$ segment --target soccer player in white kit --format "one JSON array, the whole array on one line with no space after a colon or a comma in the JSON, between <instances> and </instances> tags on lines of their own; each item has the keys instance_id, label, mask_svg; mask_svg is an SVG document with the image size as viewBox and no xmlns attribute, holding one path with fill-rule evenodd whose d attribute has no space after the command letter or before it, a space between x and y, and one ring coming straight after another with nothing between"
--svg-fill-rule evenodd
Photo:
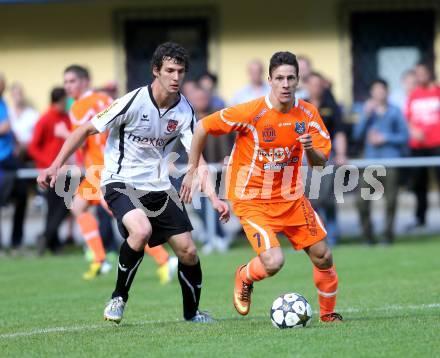
<instances>
[{"instance_id":1,"label":"soccer player in white kit","mask_svg":"<svg viewBox=\"0 0 440 358\"><path fill-rule=\"evenodd\" d=\"M125 240L120 249L116 287L104 311L104 319L118 323L121 321L130 288L137 270L143 258L145 245L154 246L168 242L178 258L178 276L182 291L184 320L195 322L210 322L214 320L206 313L198 310L202 283L202 271L196 249L191 237L192 227L185 209L175 189L169 181L168 162L176 159L171 154L174 145L179 138L189 153L193 130L196 120L193 109L188 101L179 91L188 67L188 56L186 50L178 44L168 42L158 46L153 55L151 63L152 72L155 78L151 85L139 88L114 101L109 107L73 132L65 142L59 154L50 167L39 175L38 182L42 187L54 186L58 172L67 159L83 142L90 135L109 130L104 157L105 167L102 172L101 185L105 200L117 220L119 229ZM229 209L226 203L218 199L212 187L205 182L204 186L214 208L220 215L220 220L225 221L229 219ZM205 162L201 156L201 163Z\"/></svg>"}]
</instances>

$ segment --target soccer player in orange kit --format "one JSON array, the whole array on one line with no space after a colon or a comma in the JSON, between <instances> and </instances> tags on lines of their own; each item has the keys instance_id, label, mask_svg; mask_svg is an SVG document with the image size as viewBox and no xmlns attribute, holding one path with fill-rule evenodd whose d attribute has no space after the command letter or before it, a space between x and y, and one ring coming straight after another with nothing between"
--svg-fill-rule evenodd
<instances>
[{"instance_id":1,"label":"soccer player in orange kit","mask_svg":"<svg viewBox=\"0 0 440 358\"><path fill-rule=\"evenodd\" d=\"M88 247L93 253L93 260L88 271L84 273L83 278L87 280L95 278L98 274L108 272L111 267L105 260L106 254L98 227L98 223L94 215L90 212L89 207L93 205L102 205L108 210L100 189L100 171L104 164L104 149L107 138L107 131L88 137L78 156L86 170L96 165L97 170L90 172L90 176L86 176L79 185L78 192L72 204L72 211L80 228L81 233ZM103 93L93 91L90 87L90 76L88 70L82 66L72 65L66 68L64 72L64 86L67 94L75 100L69 112L72 128L74 130L86 122L91 120L96 114L104 110L113 102L112 98ZM153 248L146 246L144 251L154 258L159 267L157 273L162 284L169 282L173 273L177 267L177 258L169 256L168 252L161 245Z\"/></svg>"},{"instance_id":2,"label":"soccer player in orange kit","mask_svg":"<svg viewBox=\"0 0 440 358\"><path fill-rule=\"evenodd\" d=\"M218 136L236 131L237 135L234 148L231 155L226 181L227 193L235 214L239 217L248 239L257 255L247 265L241 265L236 269L233 301L236 309L240 315L247 315L250 308L253 283L274 275L281 269L284 263L284 256L277 238L277 233L283 232L296 250L304 249L313 264L313 275L319 298L320 310L320 320L324 322L342 322L342 316L335 312L338 279L331 252L325 241L326 231L320 219L305 196L301 180L297 180L304 152L311 167L324 166L330 153L331 143L329 134L316 108L307 102L295 98L295 91L299 81L297 57L289 52L276 52L270 60L269 73L270 94L252 101L222 110L206 117L198 125L194 134L189 157L188 171L182 183L181 196L184 202L191 202L193 180L198 161L208 135Z\"/></svg>"}]
</instances>

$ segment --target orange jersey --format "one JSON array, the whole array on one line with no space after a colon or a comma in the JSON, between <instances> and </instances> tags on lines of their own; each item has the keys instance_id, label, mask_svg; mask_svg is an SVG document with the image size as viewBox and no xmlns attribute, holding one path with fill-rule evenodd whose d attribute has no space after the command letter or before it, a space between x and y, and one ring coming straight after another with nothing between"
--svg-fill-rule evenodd
<instances>
[{"instance_id":1,"label":"orange jersey","mask_svg":"<svg viewBox=\"0 0 440 358\"><path fill-rule=\"evenodd\" d=\"M282 113L273 108L268 95L252 101L225 109L208 116L201 121L207 133L214 135L221 135L234 131L238 132L230 158L226 180L226 190L231 201L244 201L249 200L260 202L289 202L302 198L303 186L299 172L302 161L303 151L302 145L296 139L301 135L307 133L311 134L314 149L321 151L327 158L330 154L331 146L330 136L316 108L312 105L302 100L296 100L294 105L288 113Z\"/></svg>"},{"instance_id":2,"label":"orange jersey","mask_svg":"<svg viewBox=\"0 0 440 358\"><path fill-rule=\"evenodd\" d=\"M91 91L87 91L83 96L74 102L70 110L69 114L73 130L90 120L98 113L102 111L112 103L112 99L105 94ZM85 169L93 165L104 165L104 149L107 137L107 132L103 133L99 133L88 137L82 149L82 152Z\"/></svg>"}]
</instances>

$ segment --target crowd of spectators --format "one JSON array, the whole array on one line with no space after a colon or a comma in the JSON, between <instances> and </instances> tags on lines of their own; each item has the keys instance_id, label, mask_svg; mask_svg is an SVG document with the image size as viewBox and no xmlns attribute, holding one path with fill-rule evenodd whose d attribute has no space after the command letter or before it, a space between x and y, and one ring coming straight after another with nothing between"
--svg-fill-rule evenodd
<instances>
[{"instance_id":1,"label":"crowd of spectators","mask_svg":"<svg viewBox=\"0 0 440 358\"><path fill-rule=\"evenodd\" d=\"M440 156L440 86L435 83L432 67L425 63L420 63L403 74L399 91L390 94L387 82L382 79L372 79L369 98L362 103L354 105L350 112L356 114L356 123L348 123L344 120L348 115L333 94L331 81L323 74L317 71L308 56L298 56L300 80L296 96L312 103L318 110L332 137L333 145L329 163L337 168L347 163L348 157L356 147L357 157L369 159L387 158ZM24 223L29 192L36 192L33 181L16 179L13 174L16 169L27 167L43 168L47 167L61 147L69 132L70 124L68 113L69 101L62 87L55 87L50 94L50 102L46 111L40 115L28 99L22 85L14 83L7 87L5 75L0 74L0 207L10 203L14 205L13 226L10 242L12 252L22 245ZM191 103L199 119L224 107L248 101L270 92L263 63L255 58L248 64L247 71L249 81L227 102L217 91L218 78L215 74L207 72L195 79L187 79L183 86L182 92ZM331 245L337 245L340 236L337 222L337 206L333 188L335 169L332 174L323 177L318 198L311 197L312 204L325 222L328 232L328 240ZM61 245L57 229L68 214L63 201L52 189L43 194L48 208L44 233L46 248L56 253ZM386 212L384 242L391 243L394 239L394 223L400 179L398 168L387 168L387 176L378 178L385 188ZM428 182L428 168L421 167L407 184L414 191L417 203L412 227L424 226L426 222ZM232 149L234 139L232 135L207 143L204 155L209 163L224 165ZM237 231L226 229L217 224L215 228L215 237L205 242L204 252L227 250ZM359 199L358 204L362 228L362 237L367 244L377 243L371 219L371 201ZM112 81L99 89L115 97L118 89ZM187 158L183 148L177 148L180 158L177 163L185 164ZM199 213L202 221L206 221L206 204L203 200ZM6 104L3 95L6 90L10 91L11 103ZM435 167L436 182L440 184L440 167ZM361 172L359 188L365 186ZM222 180L220 171L216 176L217 184ZM0 251L2 241L0 227ZM178 179L173 182L179 186Z\"/></svg>"}]
</instances>

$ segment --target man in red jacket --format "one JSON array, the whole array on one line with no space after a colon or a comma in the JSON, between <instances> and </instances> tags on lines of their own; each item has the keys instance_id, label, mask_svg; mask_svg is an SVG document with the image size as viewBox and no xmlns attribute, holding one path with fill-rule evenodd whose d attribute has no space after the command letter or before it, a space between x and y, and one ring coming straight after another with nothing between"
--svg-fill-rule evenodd
<instances>
[{"instance_id":1,"label":"man in red jacket","mask_svg":"<svg viewBox=\"0 0 440 358\"><path fill-rule=\"evenodd\" d=\"M440 86L435 83L434 76L430 66L424 63L419 63L415 68L415 74L417 83L417 87L411 92L407 101L406 112L406 116L408 120L410 135L409 145L411 149L411 155L414 157L440 156ZM417 168L417 172L414 176L414 189L417 200L416 216L417 220L416 226L425 226L426 214L428 206L427 194L428 190L428 167ZM435 167L435 172L438 186L440 183L440 167Z\"/></svg>"},{"instance_id":2,"label":"man in red jacket","mask_svg":"<svg viewBox=\"0 0 440 358\"><path fill-rule=\"evenodd\" d=\"M70 119L65 111L66 101L66 93L63 88L57 87L52 90L51 95L51 105L47 111L41 116L34 129L33 136L28 148L29 155L34 159L37 168L44 169L50 165L59 152L64 142L70 131ZM63 197L57 195L54 188L48 188L46 194L48 209L44 234L38 244L40 254L44 253L46 248L50 249L52 252L56 252L60 246L58 235L58 229L61 223L69 212L64 202Z\"/></svg>"}]
</instances>

